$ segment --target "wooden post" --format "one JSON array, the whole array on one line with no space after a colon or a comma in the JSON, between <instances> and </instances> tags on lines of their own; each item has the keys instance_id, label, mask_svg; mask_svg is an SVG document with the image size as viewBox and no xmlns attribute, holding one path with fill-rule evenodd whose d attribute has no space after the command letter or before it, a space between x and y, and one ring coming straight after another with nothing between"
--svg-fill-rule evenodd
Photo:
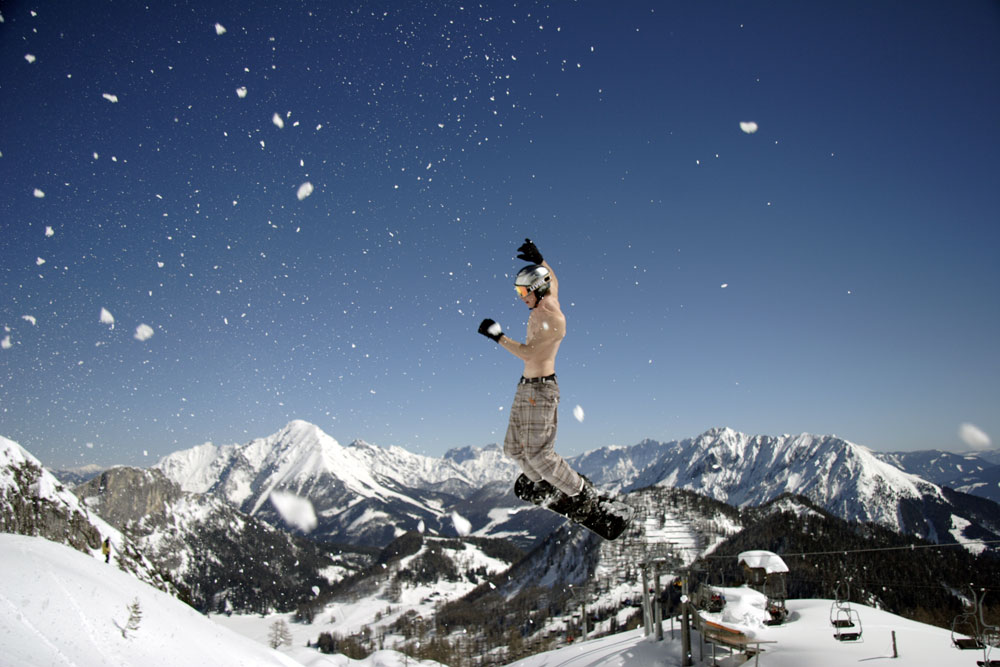
<instances>
[{"instance_id":1,"label":"wooden post","mask_svg":"<svg viewBox=\"0 0 1000 667\"><path fill-rule=\"evenodd\" d=\"M894 630L891 632L892 636L893 658L898 658L897 646L896 639L896 634Z\"/></svg>"}]
</instances>

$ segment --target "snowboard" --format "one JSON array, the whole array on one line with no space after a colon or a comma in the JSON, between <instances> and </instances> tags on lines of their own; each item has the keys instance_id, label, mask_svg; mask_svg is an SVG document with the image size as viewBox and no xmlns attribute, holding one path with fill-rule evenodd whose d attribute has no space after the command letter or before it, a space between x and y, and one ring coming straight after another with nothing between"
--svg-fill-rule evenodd
<instances>
[{"instance_id":1,"label":"snowboard","mask_svg":"<svg viewBox=\"0 0 1000 667\"><path fill-rule=\"evenodd\" d=\"M534 483L522 473L515 482L514 493L519 498L559 514L592 531L607 540L614 540L626 530L635 516L635 509L629 505L616 499L601 495L591 511L581 514L573 498L556 489L546 482Z\"/></svg>"}]
</instances>

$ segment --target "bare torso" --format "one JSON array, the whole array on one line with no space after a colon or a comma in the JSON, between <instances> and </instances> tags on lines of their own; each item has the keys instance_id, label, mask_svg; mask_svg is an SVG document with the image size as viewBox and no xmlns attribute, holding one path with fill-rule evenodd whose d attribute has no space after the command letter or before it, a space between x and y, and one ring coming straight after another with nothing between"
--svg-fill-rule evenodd
<instances>
[{"instance_id":1,"label":"bare torso","mask_svg":"<svg viewBox=\"0 0 1000 667\"><path fill-rule=\"evenodd\" d=\"M529 378L549 376L555 373L555 360L560 345L566 334L566 319L561 310L558 298L558 282L552 269L547 263L543 262L551 277L547 294L539 301L536 294L530 293L521 297L524 302L531 310L528 320L525 343L521 343L503 334L498 342L508 351L525 362L523 376Z\"/></svg>"},{"instance_id":2,"label":"bare torso","mask_svg":"<svg viewBox=\"0 0 1000 667\"><path fill-rule=\"evenodd\" d=\"M556 298L549 296L542 299L538 306L530 312L525 344L529 351L524 357L524 376L529 378L546 376L555 373L555 361L559 347L566 333L566 321Z\"/></svg>"}]
</instances>

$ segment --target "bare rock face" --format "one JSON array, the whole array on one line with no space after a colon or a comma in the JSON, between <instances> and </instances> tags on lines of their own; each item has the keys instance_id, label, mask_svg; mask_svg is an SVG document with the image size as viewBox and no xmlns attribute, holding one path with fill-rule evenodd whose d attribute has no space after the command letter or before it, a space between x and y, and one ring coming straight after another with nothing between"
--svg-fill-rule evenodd
<instances>
[{"instance_id":1,"label":"bare rock face","mask_svg":"<svg viewBox=\"0 0 1000 667\"><path fill-rule=\"evenodd\" d=\"M147 517L162 517L167 506L179 500L183 493L178 485L170 480L158 469L146 470L128 467L113 467L74 489L78 496L84 499L89 507L97 511L100 516L113 525L123 528L137 524Z\"/></svg>"},{"instance_id":2,"label":"bare rock face","mask_svg":"<svg viewBox=\"0 0 1000 667\"><path fill-rule=\"evenodd\" d=\"M75 503L75 498L38 464L25 458L6 461L3 471L4 483L0 485L0 532L43 537L52 541L67 544L78 550L85 552L99 548L101 543L101 535Z\"/></svg>"}]
</instances>

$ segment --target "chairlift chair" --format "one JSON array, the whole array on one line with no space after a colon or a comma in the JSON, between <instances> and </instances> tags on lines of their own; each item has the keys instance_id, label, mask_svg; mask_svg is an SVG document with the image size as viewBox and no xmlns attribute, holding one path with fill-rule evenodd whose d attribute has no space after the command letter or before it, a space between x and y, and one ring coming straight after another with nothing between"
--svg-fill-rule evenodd
<instances>
[{"instance_id":1,"label":"chairlift chair","mask_svg":"<svg viewBox=\"0 0 1000 667\"><path fill-rule=\"evenodd\" d=\"M831 604L830 615L830 621L833 626L837 628L841 628L854 627L849 599L849 586L843 583L845 595L841 595L841 590L842 583L838 582L835 591L835 601Z\"/></svg>"},{"instance_id":2,"label":"chairlift chair","mask_svg":"<svg viewBox=\"0 0 1000 667\"><path fill-rule=\"evenodd\" d=\"M852 609L843 609L838 611L838 616L834 619L835 637L838 641L857 641L861 639L862 635L862 629L860 616L856 610Z\"/></svg>"},{"instance_id":3,"label":"chairlift chair","mask_svg":"<svg viewBox=\"0 0 1000 667\"><path fill-rule=\"evenodd\" d=\"M783 624L789 615L784 600L774 600L768 599L766 610L770 617L764 621L765 625L771 626Z\"/></svg>"},{"instance_id":4,"label":"chairlift chair","mask_svg":"<svg viewBox=\"0 0 1000 667\"><path fill-rule=\"evenodd\" d=\"M958 648L962 650L976 650L985 648L979 638L981 634L978 623L978 617L974 611L957 615L953 620L951 628L951 639L953 644Z\"/></svg>"},{"instance_id":5,"label":"chairlift chair","mask_svg":"<svg viewBox=\"0 0 1000 667\"><path fill-rule=\"evenodd\" d=\"M831 624L835 629L834 638L840 641L859 641L862 636L862 627L859 613L851 607L849 599L849 586L844 584L844 596L841 596L841 583L838 582L835 592L835 600L831 606L830 617Z\"/></svg>"},{"instance_id":6,"label":"chairlift chair","mask_svg":"<svg viewBox=\"0 0 1000 667\"><path fill-rule=\"evenodd\" d=\"M984 607L983 602L986 592L984 589L979 597L975 597L975 592L973 591L974 599L976 599L976 606L979 616L978 620L979 630L979 637L982 645L984 657L983 661L977 661L978 667L1000 667L1000 660L994 660L989 657L993 648L1000 648L1000 626L986 624L983 612Z\"/></svg>"}]
</instances>

